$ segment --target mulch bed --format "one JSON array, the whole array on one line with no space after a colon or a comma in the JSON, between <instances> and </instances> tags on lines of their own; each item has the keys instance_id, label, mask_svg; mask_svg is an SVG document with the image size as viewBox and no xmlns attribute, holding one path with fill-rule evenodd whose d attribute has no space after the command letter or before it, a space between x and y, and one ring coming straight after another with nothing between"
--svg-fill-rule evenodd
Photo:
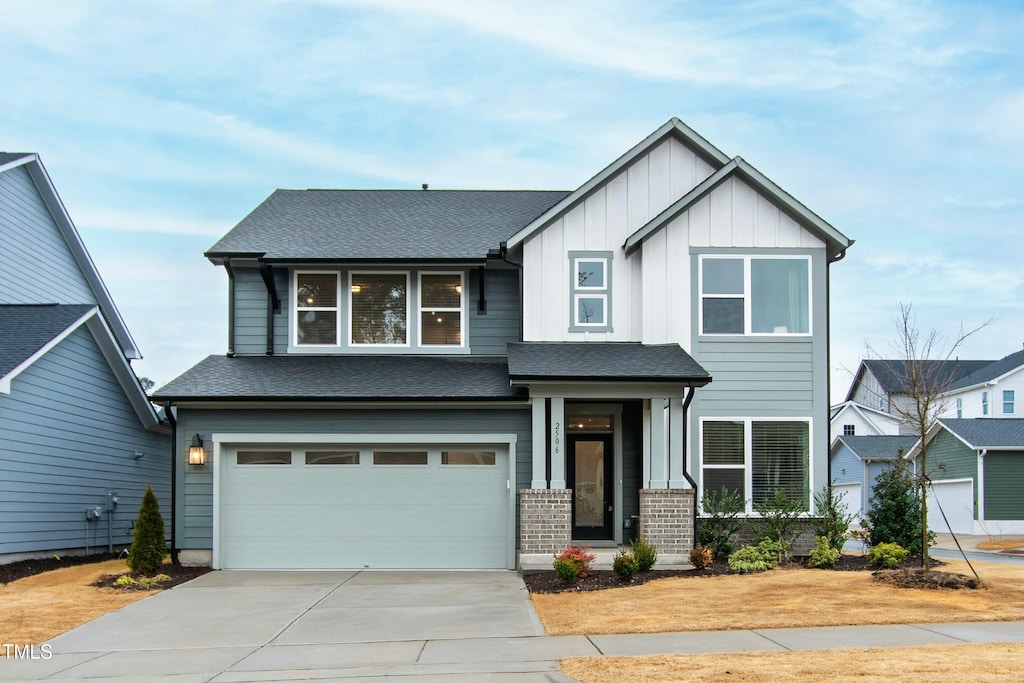
<instances>
[{"instance_id":1,"label":"mulch bed","mask_svg":"<svg viewBox=\"0 0 1024 683\"><path fill-rule=\"evenodd\" d=\"M572 583L566 583L552 570L525 574L523 578L529 593L553 593L590 591L641 585L646 582L670 577L689 578L698 578L730 574L726 564L716 563L704 569L654 570L639 574L629 581L624 581L612 570L596 570ZM901 577L878 578L879 571L867 561L866 557L844 554L833 569L809 569L801 558L781 568L796 569L804 568L810 571L854 571L873 572L876 578L900 586ZM911 556L906 559L901 570L887 570L887 572L899 571L907 573L903 587L926 587L915 577L913 568L921 566L921 556ZM929 566L936 567L945 563L932 559ZM944 574L932 571L929 575ZM961 576L947 573L946 576Z\"/></svg>"},{"instance_id":2,"label":"mulch bed","mask_svg":"<svg viewBox=\"0 0 1024 683\"><path fill-rule=\"evenodd\" d=\"M120 558L118 553L101 553L85 556L54 556L38 559L26 560L0 565L0 584L6 584L27 577L61 568L102 562ZM170 581L162 582L155 588L166 589L188 581L210 571L210 567L185 567L168 564L162 566L161 572L171 577ZM100 587L111 587L120 575L105 576L93 585ZM133 586L115 586L119 590L143 590Z\"/></svg>"},{"instance_id":3,"label":"mulch bed","mask_svg":"<svg viewBox=\"0 0 1024 683\"><path fill-rule=\"evenodd\" d=\"M907 588L948 589L958 590L963 589L975 589L980 588L982 584L976 578L947 572L933 571L924 572L920 567L916 568L903 567L898 569L882 570L871 573L876 581L890 584L898 587Z\"/></svg>"},{"instance_id":4,"label":"mulch bed","mask_svg":"<svg viewBox=\"0 0 1024 683\"><path fill-rule=\"evenodd\" d=\"M91 585L98 587L129 591L161 590L171 588L203 575L211 571L211 567L190 567L167 564L162 566L158 573L169 576L170 580L160 582L154 586L146 587L137 584L121 585L116 585L116 581L122 576L129 575L127 572L115 575L105 575Z\"/></svg>"}]
</instances>

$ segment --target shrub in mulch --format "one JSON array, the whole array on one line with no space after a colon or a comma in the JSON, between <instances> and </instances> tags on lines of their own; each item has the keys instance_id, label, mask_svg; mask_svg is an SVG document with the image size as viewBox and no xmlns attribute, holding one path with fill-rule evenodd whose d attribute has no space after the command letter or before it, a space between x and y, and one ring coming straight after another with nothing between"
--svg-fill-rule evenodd
<instances>
[{"instance_id":1,"label":"shrub in mulch","mask_svg":"<svg viewBox=\"0 0 1024 683\"><path fill-rule=\"evenodd\" d=\"M110 588L126 591L145 591L171 588L191 580L211 571L210 567L195 567L177 566L170 564L163 564L159 570L159 574L155 577L138 576L127 573L112 575L105 575L91 585L102 588Z\"/></svg>"},{"instance_id":2,"label":"shrub in mulch","mask_svg":"<svg viewBox=\"0 0 1024 683\"><path fill-rule=\"evenodd\" d=\"M921 567L915 568L902 567L898 569L879 570L872 573L873 578L877 581L903 588L950 589L956 590L965 589L979 589L983 584L975 578L953 573L930 570L926 572Z\"/></svg>"}]
</instances>

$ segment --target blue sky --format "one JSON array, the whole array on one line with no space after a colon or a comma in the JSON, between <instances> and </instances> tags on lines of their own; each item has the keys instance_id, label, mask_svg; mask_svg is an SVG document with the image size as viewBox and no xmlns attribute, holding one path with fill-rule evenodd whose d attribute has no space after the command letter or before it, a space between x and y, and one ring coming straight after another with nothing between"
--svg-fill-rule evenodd
<instances>
[{"instance_id":1,"label":"blue sky","mask_svg":"<svg viewBox=\"0 0 1024 683\"><path fill-rule=\"evenodd\" d=\"M832 270L832 395L841 399L867 343L886 355L900 302L913 303L921 329L940 328L948 337L993 317L995 322L962 346L960 357L996 359L1021 348L1024 334L1024 13L1020 2L622 2L356 1L211 3L185 0L139 3L88 1L47 5L19 0L0 0L5 38L0 43L0 150L38 152L145 356L135 369L162 385L203 357L226 350L226 275L201 254L276 188L419 188L574 189L672 116L678 116L730 156L739 154L857 243Z\"/></svg>"}]
</instances>

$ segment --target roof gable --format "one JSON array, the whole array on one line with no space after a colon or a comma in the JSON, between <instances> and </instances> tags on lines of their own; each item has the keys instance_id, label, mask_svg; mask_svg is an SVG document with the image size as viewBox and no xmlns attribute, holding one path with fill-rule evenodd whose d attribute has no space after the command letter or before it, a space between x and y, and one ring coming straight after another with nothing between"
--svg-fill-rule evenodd
<instances>
[{"instance_id":1,"label":"roof gable","mask_svg":"<svg viewBox=\"0 0 1024 683\"><path fill-rule=\"evenodd\" d=\"M668 138L675 138L715 168L719 168L730 161L724 153L677 118L673 117L643 140L598 173L577 189L566 196L513 235L507 242L508 246L512 247L522 242L535 232L568 212L611 179L629 166L638 158L650 152Z\"/></svg>"},{"instance_id":2,"label":"roof gable","mask_svg":"<svg viewBox=\"0 0 1024 683\"><path fill-rule=\"evenodd\" d=\"M826 243L830 257L835 257L847 249L853 242L740 157L735 157L631 235L623 246L627 255L639 249L643 242L731 178L738 178L752 187L799 224Z\"/></svg>"},{"instance_id":3,"label":"roof gable","mask_svg":"<svg viewBox=\"0 0 1024 683\"><path fill-rule=\"evenodd\" d=\"M886 461L895 460L901 452L906 454L918 439L913 436L871 435L854 436L850 435L837 436L837 441L842 443L861 460Z\"/></svg>"},{"instance_id":4,"label":"roof gable","mask_svg":"<svg viewBox=\"0 0 1024 683\"><path fill-rule=\"evenodd\" d=\"M938 421L938 425L949 431L973 449L992 449L996 450L1017 449L1024 449L1024 418L1005 418L995 419L991 418L951 419L943 418ZM933 433L929 433L928 441L935 437Z\"/></svg>"},{"instance_id":5,"label":"roof gable","mask_svg":"<svg viewBox=\"0 0 1024 683\"><path fill-rule=\"evenodd\" d=\"M136 359L142 357L137 346L106 287L81 238L52 183L38 155L31 153L0 153L0 173L6 172L12 169L22 167L27 171L40 197L54 221L70 252L98 303L101 311L108 322L122 352L128 358Z\"/></svg>"},{"instance_id":6,"label":"roof gable","mask_svg":"<svg viewBox=\"0 0 1024 683\"><path fill-rule=\"evenodd\" d=\"M999 381L1007 376L1024 368L1024 350L1020 350L999 360L988 364L953 382L946 390L950 393L991 382Z\"/></svg>"}]
</instances>

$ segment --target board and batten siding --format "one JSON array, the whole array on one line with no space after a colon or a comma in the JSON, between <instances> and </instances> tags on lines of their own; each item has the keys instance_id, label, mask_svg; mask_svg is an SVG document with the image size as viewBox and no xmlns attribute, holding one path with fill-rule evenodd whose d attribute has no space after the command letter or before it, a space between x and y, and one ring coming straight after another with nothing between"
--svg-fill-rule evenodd
<instances>
[{"instance_id":1,"label":"board and batten siding","mask_svg":"<svg viewBox=\"0 0 1024 683\"><path fill-rule=\"evenodd\" d=\"M983 459L985 489L984 496L984 516L986 520L1024 520L1024 498L1021 485L1024 480L1024 451L1016 452L989 452Z\"/></svg>"},{"instance_id":2,"label":"board and batten siding","mask_svg":"<svg viewBox=\"0 0 1024 683\"><path fill-rule=\"evenodd\" d=\"M513 454L516 490L529 488L532 476L532 438L531 415L528 405L520 409L505 408L423 409L195 409L179 406L176 451L179 482L178 495L177 545L183 549L212 549L213 511L213 445L209 438L216 433L292 433L337 434L339 443L344 443L346 434L479 434L511 433L517 435L517 453ZM206 441L208 460L204 467L188 467L185 457L191 438L198 432Z\"/></svg>"},{"instance_id":3,"label":"board and batten siding","mask_svg":"<svg viewBox=\"0 0 1024 683\"><path fill-rule=\"evenodd\" d=\"M631 165L599 187L566 213L527 239L523 246L524 280L524 341L640 341L642 332L641 301L641 290L639 254L626 258L622 246L628 237L713 172L710 166L681 142L671 138L635 160ZM611 332L568 332L570 320L569 288L570 282L569 251L612 251Z\"/></svg>"},{"instance_id":4,"label":"board and batten siding","mask_svg":"<svg viewBox=\"0 0 1024 683\"><path fill-rule=\"evenodd\" d=\"M11 394L0 394L0 520L0 555L107 546L107 517L86 524L85 509L105 504L107 491L116 490L120 501L111 519L112 543L123 548L132 542L133 526L147 485L154 488L166 523L170 518L170 490L169 435L144 429L91 333L83 325L14 379ZM133 459L135 450L144 454L140 460Z\"/></svg>"},{"instance_id":5,"label":"board and batten siding","mask_svg":"<svg viewBox=\"0 0 1024 683\"><path fill-rule=\"evenodd\" d=\"M73 304L96 304L96 299L80 268L27 170L23 167L16 167L0 174L0 304L31 304L50 303Z\"/></svg>"}]
</instances>

